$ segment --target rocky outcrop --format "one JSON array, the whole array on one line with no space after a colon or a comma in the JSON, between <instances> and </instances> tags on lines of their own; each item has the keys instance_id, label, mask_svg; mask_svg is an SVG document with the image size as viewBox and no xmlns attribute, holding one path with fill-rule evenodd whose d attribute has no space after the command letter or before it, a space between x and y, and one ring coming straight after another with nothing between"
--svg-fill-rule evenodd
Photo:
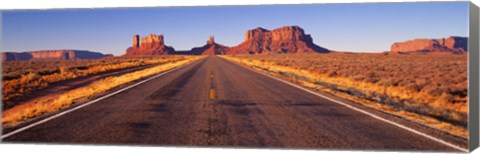
<instances>
[{"instance_id":1,"label":"rocky outcrop","mask_svg":"<svg viewBox=\"0 0 480 154\"><path fill-rule=\"evenodd\" d=\"M129 47L125 55L128 56L136 56L155 55L164 55L171 54L175 53L175 52L174 48L165 45L164 43L164 39L163 35L159 35L151 34L147 36L140 39L139 35L135 35L134 34L132 47Z\"/></svg>"},{"instance_id":2,"label":"rocky outcrop","mask_svg":"<svg viewBox=\"0 0 480 154\"><path fill-rule=\"evenodd\" d=\"M209 55L226 54L230 48L223 45L215 43L214 38L213 36L210 36L208 42L207 40L207 44L201 47L196 48L192 48L191 53L191 54L198 55Z\"/></svg>"},{"instance_id":3,"label":"rocky outcrop","mask_svg":"<svg viewBox=\"0 0 480 154\"><path fill-rule=\"evenodd\" d=\"M193 48L189 51L176 51L171 47L164 44L163 35L157 35L151 34L147 37L141 38L136 34L133 38L133 42L132 47L128 47L126 55L128 56L141 55L160 55L171 54L194 55L205 55L228 54L248 54L271 53L326 53L330 52L329 50L321 47L313 43L313 38L309 35L304 33L303 29L297 26L287 26L278 28L271 31L258 27L260 28L253 29L246 32L244 42L234 47L229 47L216 43L213 36L208 39L207 44L201 47Z\"/></svg>"},{"instance_id":4,"label":"rocky outcrop","mask_svg":"<svg viewBox=\"0 0 480 154\"><path fill-rule=\"evenodd\" d=\"M313 43L313 38L309 35L305 34L303 29L297 26L287 26L278 28L271 31L258 27L258 28L247 31L245 35L245 40L240 45L233 47L229 50L228 54L254 54L275 52L276 53L328 53L329 50L321 47Z\"/></svg>"},{"instance_id":5,"label":"rocky outcrop","mask_svg":"<svg viewBox=\"0 0 480 154\"><path fill-rule=\"evenodd\" d=\"M468 38L464 37L447 37L449 38L433 39L420 39L410 40L403 42L398 42L394 43L391 47L391 52L398 53L410 53L414 52L437 53L451 53L458 54L467 52L468 48L467 44L468 42Z\"/></svg>"},{"instance_id":6,"label":"rocky outcrop","mask_svg":"<svg viewBox=\"0 0 480 154\"><path fill-rule=\"evenodd\" d=\"M43 50L39 51L19 52L3 52L2 55L2 60L5 61L27 60L64 60L85 59L97 59L105 57L111 55L107 55L97 52L88 51L82 50Z\"/></svg>"}]
</instances>

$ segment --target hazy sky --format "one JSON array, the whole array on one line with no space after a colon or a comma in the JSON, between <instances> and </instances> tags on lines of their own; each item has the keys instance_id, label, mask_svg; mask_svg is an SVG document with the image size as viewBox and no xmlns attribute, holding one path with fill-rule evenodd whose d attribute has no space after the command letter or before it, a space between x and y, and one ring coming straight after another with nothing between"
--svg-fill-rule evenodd
<instances>
[{"instance_id":1,"label":"hazy sky","mask_svg":"<svg viewBox=\"0 0 480 154\"><path fill-rule=\"evenodd\" d=\"M23 51L53 49L81 49L121 55L132 43L132 35L137 34L144 36L152 33L165 35L165 44L172 46L177 50L186 50L204 45L210 35L214 35L216 43L233 46L243 42L245 31L258 27L263 27L269 30L288 25L297 25L303 28L307 34L311 34L316 44L331 50L364 52L387 51L393 42L417 38L438 38L452 36L468 36L468 2L425 2L421 3L376 3L352 4L281 5L239 6L183 7L129 8L51 10L14 10L2 12L2 30L3 44L2 51Z\"/></svg>"}]
</instances>

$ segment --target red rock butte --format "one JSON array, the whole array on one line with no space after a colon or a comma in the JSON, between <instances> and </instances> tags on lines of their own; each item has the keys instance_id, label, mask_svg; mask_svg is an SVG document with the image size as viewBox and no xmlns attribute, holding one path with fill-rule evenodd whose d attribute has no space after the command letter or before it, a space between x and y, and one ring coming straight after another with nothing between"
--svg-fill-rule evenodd
<instances>
[{"instance_id":1,"label":"red rock butte","mask_svg":"<svg viewBox=\"0 0 480 154\"><path fill-rule=\"evenodd\" d=\"M327 53L331 51L315 44L314 44L311 36L304 33L303 29L297 26L287 26L278 28L271 31L261 28L252 29L247 31L245 35L245 40L240 44L231 48L215 42L214 37L210 36L205 46L193 48L189 51L180 51L176 52L173 48L164 44L164 39L163 35L157 35L151 34L141 39L138 35L134 35L133 40L133 45L127 49L126 56L143 55L153 55L176 54L206 55L223 54L253 54L276 53Z\"/></svg>"},{"instance_id":2,"label":"red rock butte","mask_svg":"<svg viewBox=\"0 0 480 154\"><path fill-rule=\"evenodd\" d=\"M141 39L139 35L135 35L134 34L132 47L127 48L126 56L147 55L161 55L174 54L175 52L174 48L171 47L164 44L164 36L162 35L149 34L148 36L142 38Z\"/></svg>"},{"instance_id":3,"label":"red rock butte","mask_svg":"<svg viewBox=\"0 0 480 154\"><path fill-rule=\"evenodd\" d=\"M271 31L264 29L260 27L247 31L245 35L245 40L241 44L231 48L228 54L250 54L269 53L273 52L278 53L325 53L331 52L329 50L321 47L313 43L313 38L309 35L305 34L303 29L297 26L286 26L284 27L278 28Z\"/></svg>"},{"instance_id":4,"label":"red rock butte","mask_svg":"<svg viewBox=\"0 0 480 154\"><path fill-rule=\"evenodd\" d=\"M219 44L215 43L214 38L213 36L210 36L208 40L206 45L202 46L203 47L192 48L190 52L195 55L212 55L223 54L227 54L229 50L229 47Z\"/></svg>"},{"instance_id":5,"label":"red rock butte","mask_svg":"<svg viewBox=\"0 0 480 154\"><path fill-rule=\"evenodd\" d=\"M468 42L468 38L464 37L456 37L452 36L452 37L436 39L418 39L410 40L403 42L397 42L391 45L391 52L398 53L410 53L414 52L437 53L450 53L459 54L467 52L468 48L467 44Z\"/></svg>"}]
</instances>

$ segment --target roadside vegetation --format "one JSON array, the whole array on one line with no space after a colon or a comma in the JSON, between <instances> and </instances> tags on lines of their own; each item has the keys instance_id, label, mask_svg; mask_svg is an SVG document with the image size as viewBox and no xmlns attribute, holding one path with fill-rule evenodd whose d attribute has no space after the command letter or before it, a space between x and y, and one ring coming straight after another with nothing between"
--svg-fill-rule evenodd
<instances>
[{"instance_id":1,"label":"roadside vegetation","mask_svg":"<svg viewBox=\"0 0 480 154\"><path fill-rule=\"evenodd\" d=\"M95 97L121 85L141 79L156 74L181 66L202 58L199 56L178 56L173 57L169 57L173 59L163 58L166 61L160 65L126 74L119 76L105 78L83 87L78 88L59 94L52 95L33 100L6 110L2 114L2 125L3 127L15 125L19 122L40 116L48 113L55 112L76 103L82 103L87 101L94 97Z\"/></svg>"},{"instance_id":2,"label":"roadside vegetation","mask_svg":"<svg viewBox=\"0 0 480 154\"><path fill-rule=\"evenodd\" d=\"M285 54L263 55L243 55L221 56L227 59L278 76L314 89L320 90L387 112L436 128L440 129L458 136L466 137L469 133L466 129L467 125L468 100L467 93L467 55L433 54L365 54L330 53L332 54Z\"/></svg>"},{"instance_id":3,"label":"roadside vegetation","mask_svg":"<svg viewBox=\"0 0 480 154\"><path fill-rule=\"evenodd\" d=\"M2 77L3 95L2 102L16 105L19 102L11 102L10 100L15 97L21 97L27 95L33 91L40 90L55 82L63 81L96 74L109 71L113 71L123 69L147 65L154 65L179 61L181 60L185 60L185 56L160 56L156 57L111 57L95 60L71 60L35 61L8 61L2 63Z\"/></svg>"}]
</instances>

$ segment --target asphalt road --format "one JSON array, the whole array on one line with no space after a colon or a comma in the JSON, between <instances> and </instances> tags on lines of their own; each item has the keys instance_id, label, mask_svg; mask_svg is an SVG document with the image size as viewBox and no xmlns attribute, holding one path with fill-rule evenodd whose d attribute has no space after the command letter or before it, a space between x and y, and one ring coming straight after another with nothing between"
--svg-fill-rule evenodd
<instances>
[{"instance_id":1,"label":"asphalt road","mask_svg":"<svg viewBox=\"0 0 480 154\"><path fill-rule=\"evenodd\" d=\"M100 144L160 145L167 146L215 146L297 148L337 149L398 150L457 151L458 150L388 123L379 120L331 101L307 92L215 56L210 56L125 91L16 134L5 138L3 142L14 142ZM464 140L456 138L434 130L411 124L428 134L433 134L437 137L459 144L467 144ZM388 115L380 115L388 118ZM394 120L399 121L392 116Z\"/></svg>"}]
</instances>

